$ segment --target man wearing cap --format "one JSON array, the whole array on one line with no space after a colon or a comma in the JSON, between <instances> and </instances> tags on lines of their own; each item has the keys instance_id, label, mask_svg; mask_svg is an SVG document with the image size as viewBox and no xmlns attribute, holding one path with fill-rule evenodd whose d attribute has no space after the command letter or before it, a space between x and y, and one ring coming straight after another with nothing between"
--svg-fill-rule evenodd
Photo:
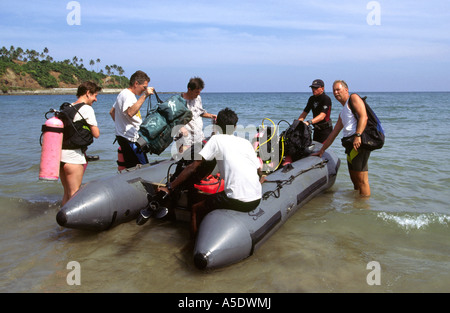
<instances>
[{"instance_id":1,"label":"man wearing cap","mask_svg":"<svg viewBox=\"0 0 450 313\"><path fill-rule=\"evenodd\" d=\"M326 140L328 136L331 132L333 128L332 121L330 117L331 113L332 103L330 97L325 94L324 89L324 82L320 79L315 79L310 86L312 90L313 95L309 98L306 106L301 114L298 119L298 120L302 121L308 125L312 125L314 127L314 131L313 140L322 143ZM313 118L305 122L304 120L308 114L312 110L313 114Z\"/></svg>"}]
</instances>

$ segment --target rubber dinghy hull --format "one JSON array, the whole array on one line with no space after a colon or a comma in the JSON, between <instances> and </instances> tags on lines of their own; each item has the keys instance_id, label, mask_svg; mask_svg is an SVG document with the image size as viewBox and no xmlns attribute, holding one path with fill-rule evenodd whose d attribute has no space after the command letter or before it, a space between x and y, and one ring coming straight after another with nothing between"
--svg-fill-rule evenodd
<instances>
[{"instance_id":1,"label":"rubber dinghy hull","mask_svg":"<svg viewBox=\"0 0 450 313\"><path fill-rule=\"evenodd\" d=\"M194 249L194 264L201 269L205 269L223 267L240 261L250 256L301 207L314 197L334 185L340 164L340 160L333 151L329 150L320 158L316 156L309 156L287 165L266 177L267 181L262 184L263 198L256 209L247 213L230 210L217 209L206 216L200 225ZM144 185L153 184L155 189L160 184L165 182L174 160L166 160L124 171L113 176L89 182L82 187L59 211L56 218L59 225L69 228L103 231L122 223L136 219L142 209L146 208L149 203L148 195L150 191ZM175 212L176 219L189 221L189 212L185 206L179 204ZM321 143L315 143L315 152L320 149Z\"/></svg>"},{"instance_id":2,"label":"rubber dinghy hull","mask_svg":"<svg viewBox=\"0 0 450 313\"><path fill-rule=\"evenodd\" d=\"M145 208L148 204L147 191L142 183L148 182L157 184L165 179L168 169L174 163L170 159L158 162L136 167L122 172L112 176L88 182L65 204L57 214L56 219L59 225L69 228L99 231L107 230L119 224L131 221L136 219L141 209Z\"/></svg>"},{"instance_id":3,"label":"rubber dinghy hull","mask_svg":"<svg viewBox=\"0 0 450 313\"><path fill-rule=\"evenodd\" d=\"M194 262L197 268L204 269L223 267L240 261L250 256L301 207L315 196L331 187L334 183L340 165L340 161L333 152L326 151L321 159L314 156L310 156L292 163L292 168L288 171L279 170L267 177L268 182L263 183L263 198L259 206L253 211L246 213L229 210L216 210L208 214L201 223L194 248Z\"/></svg>"}]
</instances>

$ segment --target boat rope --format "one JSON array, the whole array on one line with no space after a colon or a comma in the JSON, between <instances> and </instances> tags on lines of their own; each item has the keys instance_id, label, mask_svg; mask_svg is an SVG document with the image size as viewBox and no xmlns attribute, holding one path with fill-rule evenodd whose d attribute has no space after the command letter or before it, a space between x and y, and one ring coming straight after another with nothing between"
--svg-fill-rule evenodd
<instances>
[{"instance_id":1,"label":"boat rope","mask_svg":"<svg viewBox=\"0 0 450 313\"><path fill-rule=\"evenodd\" d=\"M328 162L328 159L325 159L309 168L302 170L298 173L295 175L291 175L288 179L284 180L266 180L265 183L276 183L277 185L276 189L268 191L265 192L262 197L263 200L266 200L271 196L278 198L280 197L280 192L284 185L289 185L299 176L311 170L325 167Z\"/></svg>"}]
</instances>

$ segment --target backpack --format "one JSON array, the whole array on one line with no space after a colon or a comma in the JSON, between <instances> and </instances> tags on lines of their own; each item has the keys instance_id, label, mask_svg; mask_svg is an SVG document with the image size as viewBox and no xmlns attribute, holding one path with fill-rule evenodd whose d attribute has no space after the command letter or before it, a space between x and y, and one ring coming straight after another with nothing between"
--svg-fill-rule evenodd
<instances>
[{"instance_id":1,"label":"backpack","mask_svg":"<svg viewBox=\"0 0 450 313\"><path fill-rule=\"evenodd\" d=\"M366 110L368 118L366 127L361 136L361 147L367 150L371 151L382 148L385 142L385 133L380 121L375 113L371 108L366 101L367 97L362 97ZM350 96L349 101L349 107L357 120L359 120L359 117L353 106Z\"/></svg>"},{"instance_id":2,"label":"backpack","mask_svg":"<svg viewBox=\"0 0 450 313\"><path fill-rule=\"evenodd\" d=\"M311 127L307 126L303 121L294 120L290 127L281 133L280 138L281 142L280 149L283 149L283 144L284 146L284 155L290 155L293 162L307 156L313 151L312 136L312 132ZM282 155L283 151L280 150L280 155Z\"/></svg>"},{"instance_id":3,"label":"backpack","mask_svg":"<svg viewBox=\"0 0 450 313\"><path fill-rule=\"evenodd\" d=\"M85 149L91 144L93 143L93 136L91 132L90 128L84 117L79 113L79 109L86 103L78 103L72 106L69 102L64 102L60 107L57 117L62 121L64 125L63 134L63 141L62 148L65 149L79 149L77 148ZM79 121L73 122L74 117L78 113L83 118Z\"/></svg>"},{"instance_id":4,"label":"backpack","mask_svg":"<svg viewBox=\"0 0 450 313\"><path fill-rule=\"evenodd\" d=\"M161 153L172 143L173 139L172 129L178 125L186 125L192 118L192 112L188 109L186 101L181 95L174 95L164 102L163 102L157 97L159 103L156 109L148 112L147 115L140 126L139 133L140 137L138 139L137 144L141 147L142 151L159 155Z\"/></svg>"}]
</instances>

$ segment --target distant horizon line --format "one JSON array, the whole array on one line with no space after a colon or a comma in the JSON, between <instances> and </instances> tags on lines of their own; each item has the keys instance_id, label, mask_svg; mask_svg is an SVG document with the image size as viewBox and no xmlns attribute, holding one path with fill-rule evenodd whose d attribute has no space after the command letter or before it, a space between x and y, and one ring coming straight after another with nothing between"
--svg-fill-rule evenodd
<instances>
[{"instance_id":1,"label":"distant horizon line","mask_svg":"<svg viewBox=\"0 0 450 313\"><path fill-rule=\"evenodd\" d=\"M74 94L78 88L68 88L60 88L40 89L28 90L12 91L5 93L0 93L0 96L4 96L31 95L67 95ZM243 94L245 93L250 94L254 93L265 94L282 94L280 93L289 94L287 93L296 94L311 94L311 91L202 91L202 94L217 94L221 93L223 94L227 93L232 94ZM357 93L361 94L368 93L434 93L450 93L450 91L350 91L350 93ZM125 88L104 88L99 94L114 94L118 93ZM173 94L182 93L186 91L157 91L158 94ZM326 89L324 93L327 93ZM327 92L331 94L333 92Z\"/></svg>"},{"instance_id":2,"label":"distant horizon line","mask_svg":"<svg viewBox=\"0 0 450 313\"><path fill-rule=\"evenodd\" d=\"M207 93L311 93L311 91L202 91L202 94ZM449 93L450 91L353 91L356 93ZM176 92L164 92L165 93L178 93ZM350 93L354 93L351 90ZM159 92L159 93L163 93L163 92ZM327 92L326 89L325 92Z\"/></svg>"}]
</instances>

